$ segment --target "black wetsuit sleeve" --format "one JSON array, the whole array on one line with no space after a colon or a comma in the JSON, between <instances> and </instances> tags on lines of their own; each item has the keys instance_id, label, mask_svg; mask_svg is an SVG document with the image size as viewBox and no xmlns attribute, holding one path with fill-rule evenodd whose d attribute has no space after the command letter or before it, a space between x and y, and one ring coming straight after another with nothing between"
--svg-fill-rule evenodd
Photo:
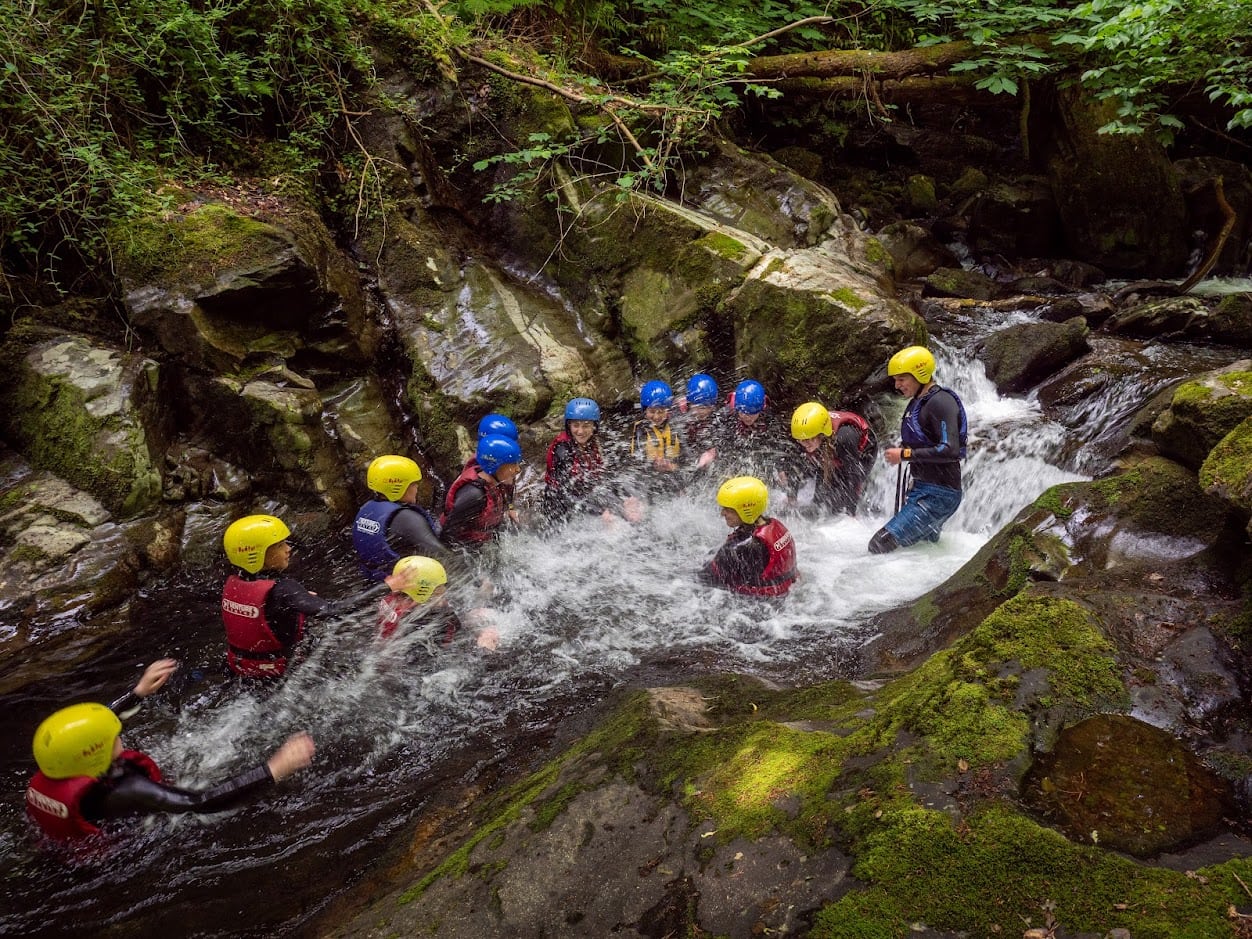
<instances>
[{"instance_id":1,"label":"black wetsuit sleeve","mask_svg":"<svg viewBox=\"0 0 1252 939\"><path fill-rule=\"evenodd\" d=\"M143 699L134 693L133 689L128 691L109 705L109 709L120 717L126 716L127 712L131 712L141 706Z\"/></svg>"},{"instance_id":2,"label":"black wetsuit sleeve","mask_svg":"<svg viewBox=\"0 0 1252 939\"><path fill-rule=\"evenodd\" d=\"M752 526L742 526L734 531L701 573L701 580L716 586L729 587L760 584L768 559L768 547L752 535Z\"/></svg>"},{"instance_id":3,"label":"black wetsuit sleeve","mask_svg":"<svg viewBox=\"0 0 1252 939\"><path fill-rule=\"evenodd\" d=\"M267 597L265 608L267 620L276 638L287 647L297 642L299 615L314 616L333 612L335 605L309 592L298 582L290 578L279 578Z\"/></svg>"},{"instance_id":4,"label":"black wetsuit sleeve","mask_svg":"<svg viewBox=\"0 0 1252 939\"><path fill-rule=\"evenodd\" d=\"M446 546L442 543L422 513L416 510L402 509L393 516L388 527L386 536L388 544L401 555L410 554L418 554L442 560L448 553Z\"/></svg>"},{"instance_id":5,"label":"black wetsuit sleeve","mask_svg":"<svg viewBox=\"0 0 1252 939\"><path fill-rule=\"evenodd\" d=\"M81 807L85 818L94 822L112 818L161 812L174 813L207 813L223 810L244 801L257 792L272 785L274 781L266 765L262 764L238 774L205 790L195 791L155 782L137 770L124 767L116 780L108 779L85 796Z\"/></svg>"},{"instance_id":6,"label":"black wetsuit sleeve","mask_svg":"<svg viewBox=\"0 0 1252 939\"><path fill-rule=\"evenodd\" d=\"M473 528L474 523L486 508L487 501L485 492L479 485L464 485L457 491L452 509L444 525L444 537L452 541L459 540L462 532Z\"/></svg>"}]
</instances>

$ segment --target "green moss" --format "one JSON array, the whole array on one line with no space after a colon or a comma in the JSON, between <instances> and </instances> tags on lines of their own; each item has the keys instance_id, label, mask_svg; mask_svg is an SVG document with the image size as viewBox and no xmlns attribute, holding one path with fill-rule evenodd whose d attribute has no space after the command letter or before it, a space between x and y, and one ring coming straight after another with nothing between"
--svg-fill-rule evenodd
<instances>
[{"instance_id":1,"label":"green moss","mask_svg":"<svg viewBox=\"0 0 1252 939\"><path fill-rule=\"evenodd\" d=\"M1247 418L1233 429L1212 449L1201 467L1199 474L1199 484L1207 490L1216 490L1246 512L1252 509L1252 418Z\"/></svg>"},{"instance_id":2,"label":"green moss","mask_svg":"<svg viewBox=\"0 0 1252 939\"><path fill-rule=\"evenodd\" d=\"M697 241L698 244L730 260L739 261L747 254L748 248L744 243L724 233L713 231L704 236Z\"/></svg>"},{"instance_id":3,"label":"green moss","mask_svg":"<svg viewBox=\"0 0 1252 939\"><path fill-rule=\"evenodd\" d=\"M1073 496L1075 491L1073 486L1060 485L1051 487L1036 499L1032 506L1049 512L1058 519L1066 519L1074 515Z\"/></svg>"},{"instance_id":4,"label":"green moss","mask_svg":"<svg viewBox=\"0 0 1252 939\"><path fill-rule=\"evenodd\" d=\"M853 291L847 288L842 288L826 294L832 301L854 311L858 311L864 308L868 305L868 301Z\"/></svg>"},{"instance_id":5,"label":"green moss","mask_svg":"<svg viewBox=\"0 0 1252 939\"><path fill-rule=\"evenodd\" d=\"M280 231L271 225L242 215L223 205L213 203L202 205L196 205L180 214L137 217L110 232L109 240L118 256L119 266L133 281L141 283L160 282L173 276L203 279L225 268L272 260L275 240L284 240Z\"/></svg>"},{"instance_id":6,"label":"green moss","mask_svg":"<svg viewBox=\"0 0 1252 939\"><path fill-rule=\"evenodd\" d=\"M873 264L886 268L892 268L894 264L892 257L880 240L874 237L867 237L864 243L864 254L866 259Z\"/></svg>"},{"instance_id":7,"label":"green moss","mask_svg":"<svg viewBox=\"0 0 1252 939\"><path fill-rule=\"evenodd\" d=\"M884 811L862 844L852 874L869 884L821 910L809 935L815 939L844 939L848 937L897 937L909 934L912 923L921 922L938 929L958 929L970 936L1019 935L1025 925L1045 926L1049 919L1070 932L1127 929L1138 939L1205 939L1233 934L1226 912L1227 904L1247 901L1233 875L1247 876L1248 861L1231 862L1206 874L1207 882L1179 872L1144 866L1100 849L1076 845L1003 807L991 806L967 816L958 825L946 814L914 806Z\"/></svg>"}]
</instances>

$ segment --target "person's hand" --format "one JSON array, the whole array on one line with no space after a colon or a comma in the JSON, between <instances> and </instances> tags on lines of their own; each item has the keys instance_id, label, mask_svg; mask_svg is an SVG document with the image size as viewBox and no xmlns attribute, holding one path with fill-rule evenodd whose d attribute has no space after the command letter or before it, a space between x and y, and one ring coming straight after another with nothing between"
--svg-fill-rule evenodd
<instances>
[{"instance_id":1,"label":"person's hand","mask_svg":"<svg viewBox=\"0 0 1252 939\"><path fill-rule=\"evenodd\" d=\"M277 782L310 765L315 749L314 741L306 732L300 732L289 737L269 758L266 764L273 779Z\"/></svg>"},{"instance_id":2,"label":"person's hand","mask_svg":"<svg viewBox=\"0 0 1252 939\"><path fill-rule=\"evenodd\" d=\"M488 627L481 630L478 634L476 640L477 647L493 652L497 651L499 642L499 631L494 627Z\"/></svg>"},{"instance_id":3,"label":"person's hand","mask_svg":"<svg viewBox=\"0 0 1252 939\"><path fill-rule=\"evenodd\" d=\"M713 448L702 453L697 463L697 469L702 469L713 461L717 455L717 451Z\"/></svg>"},{"instance_id":4,"label":"person's hand","mask_svg":"<svg viewBox=\"0 0 1252 939\"><path fill-rule=\"evenodd\" d=\"M623 515L628 522L635 523L642 521L644 513L644 504L640 498L633 496L629 496L623 499Z\"/></svg>"},{"instance_id":5,"label":"person's hand","mask_svg":"<svg viewBox=\"0 0 1252 939\"><path fill-rule=\"evenodd\" d=\"M884 456L888 464L895 466L900 464L902 456L902 448L896 447L884 449Z\"/></svg>"},{"instance_id":6,"label":"person's hand","mask_svg":"<svg viewBox=\"0 0 1252 939\"><path fill-rule=\"evenodd\" d=\"M161 688L178 668L179 664L177 660L170 658L163 658L155 661L148 665L140 679L133 689L133 693L138 697L143 698L152 694Z\"/></svg>"}]
</instances>

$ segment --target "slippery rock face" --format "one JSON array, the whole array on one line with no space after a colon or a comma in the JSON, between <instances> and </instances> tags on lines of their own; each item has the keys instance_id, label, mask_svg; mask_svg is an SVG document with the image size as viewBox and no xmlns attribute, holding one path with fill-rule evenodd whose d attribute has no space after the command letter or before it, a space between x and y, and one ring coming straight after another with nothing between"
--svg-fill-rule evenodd
<instances>
[{"instance_id":1,"label":"slippery rock face","mask_svg":"<svg viewBox=\"0 0 1252 939\"><path fill-rule=\"evenodd\" d=\"M155 504L161 493L160 467L153 456L163 450L162 416L157 407L158 363L143 356L98 344L82 336L62 336L36 343L18 362L17 369L3 380L3 422L10 439L35 464L96 495L112 512L131 516Z\"/></svg>"},{"instance_id":2,"label":"slippery rock face","mask_svg":"<svg viewBox=\"0 0 1252 939\"><path fill-rule=\"evenodd\" d=\"M1022 393L1090 350L1087 338L1088 328L1084 317L1074 317L1061 323L1046 322L1021 324L996 331L984 341L983 348L988 375L1001 393Z\"/></svg>"},{"instance_id":3,"label":"slippery rock face","mask_svg":"<svg viewBox=\"0 0 1252 939\"><path fill-rule=\"evenodd\" d=\"M1200 469L1200 482L1207 492L1224 500L1245 516L1252 516L1252 417L1248 417L1234 428L1211 450ZM1249 521L1249 531L1252 532L1252 521Z\"/></svg>"},{"instance_id":4,"label":"slippery rock face","mask_svg":"<svg viewBox=\"0 0 1252 939\"><path fill-rule=\"evenodd\" d=\"M1244 360L1228 367L1184 383L1174 391L1168 407L1155 419L1151 429L1152 438L1166 455L1173 457L1192 469L1198 469L1221 439L1252 414L1252 361Z\"/></svg>"},{"instance_id":5,"label":"slippery rock face","mask_svg":"<svg viewBox=\"0 0 1252 939\"><path fill-rule=\"evenodd\" d=\"M1252 303L1246 295L1234 294L1216 301L1211 298L1184 296L1129 304L1109 318L1104 327L1109 332L1139 337L1227 344L1238 347L1252 346Z\"/></svg>"}]
</instances>

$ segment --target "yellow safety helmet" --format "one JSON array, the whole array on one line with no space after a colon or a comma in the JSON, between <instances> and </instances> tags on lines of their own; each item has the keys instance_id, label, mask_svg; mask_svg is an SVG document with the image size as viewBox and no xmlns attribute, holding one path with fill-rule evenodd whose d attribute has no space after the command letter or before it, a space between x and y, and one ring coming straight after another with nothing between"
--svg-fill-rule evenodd
<instances>
[{"instance_id":1,"label":"yellow safety helmet","mask_svg":"<svg viewBox=\"0 0 1252 939\"><path fill-rule=\"evenodd\" d=\"M923 385L928 384L934 375L935 361L933 354L923 346L910 346L899 351L890 358L887 370L889 377L904 374L911 374Z\"/></svg>"},{"instance_id":2,"label":"yellow safety helmet","mask_svg":"<svg viewBox=\"0 0 1252 939\"><path fill-rule=\"evenodd\" d=\"M277 517L270 515L250 515L237 520L228 527L223 538L223 545L231 563L249 573L257 573L263 568L265 554L268 548L287 539L291 533L288 527Z\"/></svg>"},{"instance_id":3,"label":"yellow safety helmet","mask_svg":"<svg viewBox=\"0 0 1252 939\"><path fill-rule=\"evenodd\" d=\"M395 455L384 455L372 460L367 472L367 485L370 490L381 494L390 501L398 501L410 485L422 479L422 473L416 462L407 457Z\"/></svg>"},{"instance_id":4,"label":"yellow safety helmet","mask_svg":"<svg viewBox=\"0 0 1252 939\"><path fill-rule=\"evenodd\" d=\"M64 708L47 717L39 726L35 734L32 747L35 761L44 775L52 779L65 779L81 776L100 777L108 769L113 759L113 748L122 726L118 717L106 706L96 703L81 703Z\"/></svg>"},{"instance_id":5,"label":"yellow safety helmet","mask_svg":"<svg viewBox=\"0 0 1252 939\"><path fill-rule=\"evenodd\" d=\"M408 556L398 560L393 569L393 576L404 580L400 589L417 603L423 603L430 599L436 588L447 583L446 570L438 560L424 556Z\"/></svg>"},{"instance_id":6,"label":"yellow safety helmet","mask_svg":"<svg viewBox=\"0 0 1252 939\"><path fill-rule=\"evenodd\" d=\"M717 501L720 506L734 510L742 522L749 524L753 523L765 513L768 501L768 491L764 482L757 478L748 476L734 477L722 484L718 491Z\"/></svg>"},{"instance_id":7,"label":"yellow safety helmet","mask_svg":"<svg viewBox=\"0 0 1252 939\"><path fill-rule=\"evenodd\" d=\"M830 436L833 432L833 426L829 411L821 404L817 402L808 402L798 407L793 413L791 423L791 433L793 438L797 440L807 440L821 435Z\"/></svg>"}]
</instances>

